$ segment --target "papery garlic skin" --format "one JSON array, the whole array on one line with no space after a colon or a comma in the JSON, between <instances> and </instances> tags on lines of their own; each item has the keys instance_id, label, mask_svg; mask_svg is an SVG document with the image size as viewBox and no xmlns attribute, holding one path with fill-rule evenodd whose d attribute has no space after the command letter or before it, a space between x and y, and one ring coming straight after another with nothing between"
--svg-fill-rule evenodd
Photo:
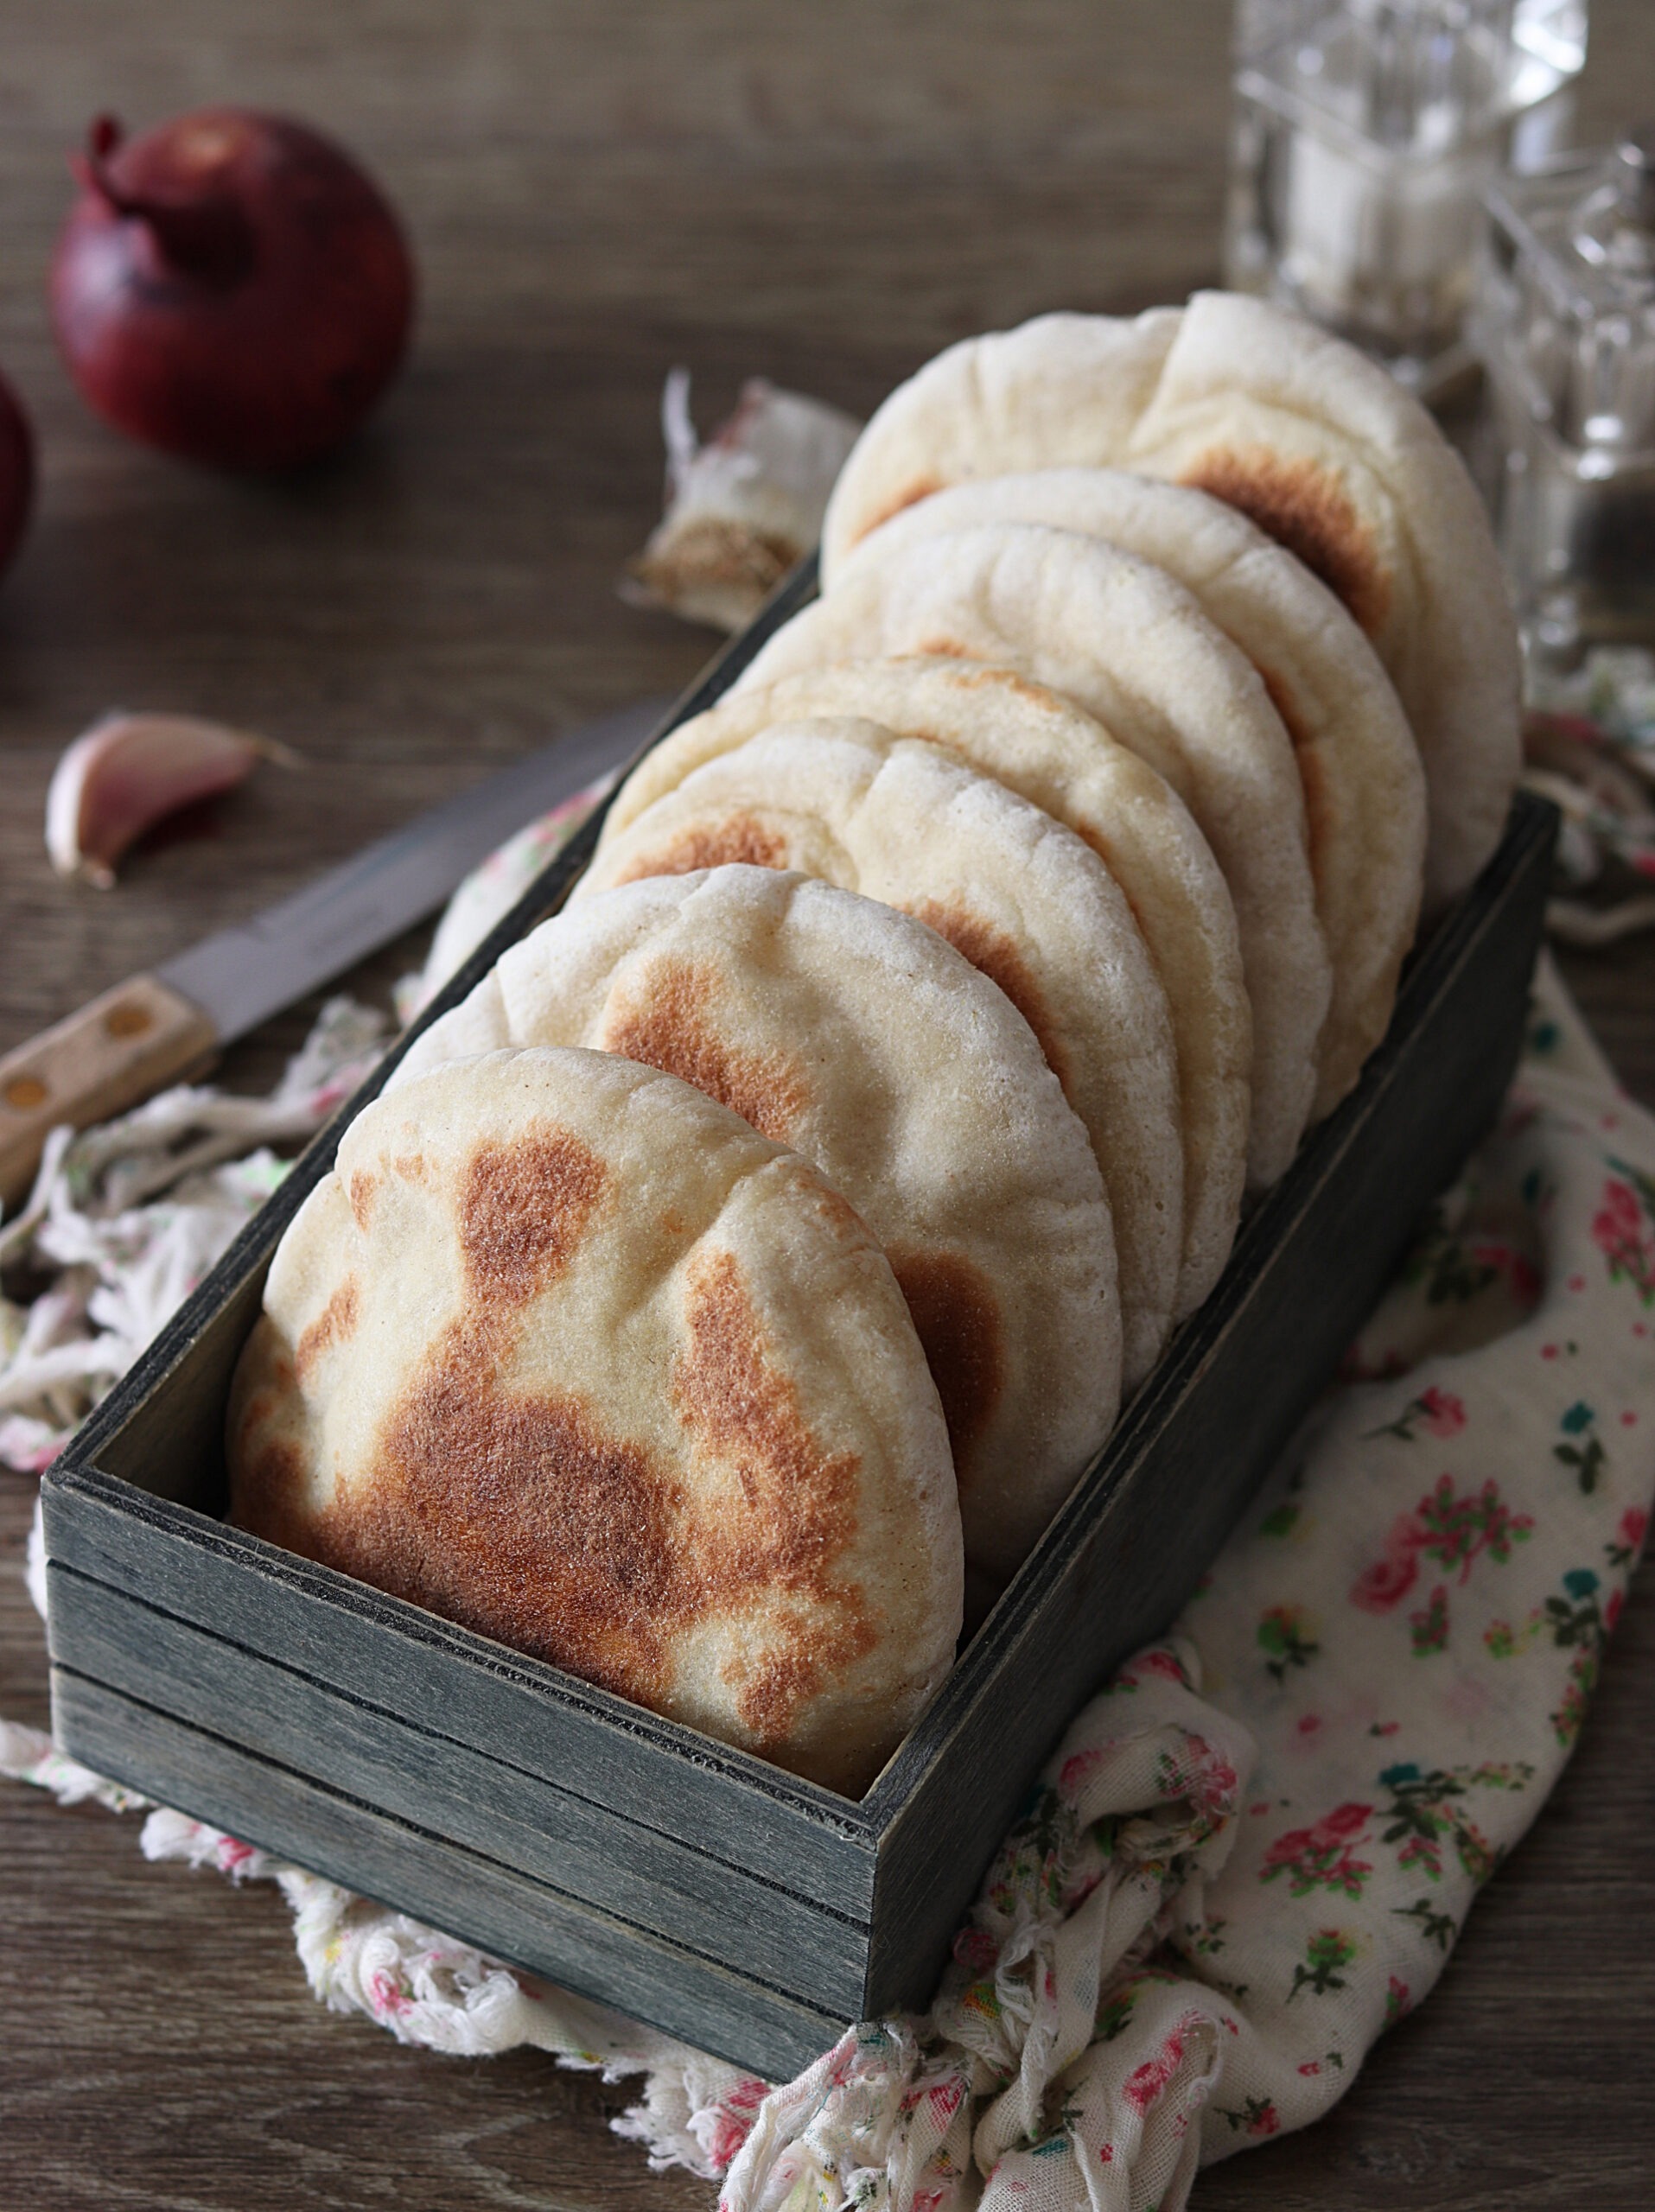
<instances>
[{"instance_id":1,"label":"papery garlic skin","mask_svg":"<svg viewBox=\"0 0 1655 2212\"><path fill-rule=\"evenodd\" d=\"M733 631L748 621L772 588L817 543L829 492L862 426L854 417L823 402L778 389L761 378L746 381L735 414L703 445L689 416L689 372L676 367L668 377L663 397L663 429L668 454L666 513L639 556L628 565L627 594L664 605L682 616Z\"/></svg>"},{"instance_id":2,"label":"papery garlic skin","mask_svg":"<svg viewBox=\"0 0 1655 2212\"><path fill-rule=\"evenodd\" d=\"M102 718L67 747L54 772L46 801L45 843L55 872L107 889L116 882L116 864L133 843L165 816L245 782L262 757L296 766L301 757L283 745L201 718L179 715L115 712Z\"/></svg>"}]
</instances>

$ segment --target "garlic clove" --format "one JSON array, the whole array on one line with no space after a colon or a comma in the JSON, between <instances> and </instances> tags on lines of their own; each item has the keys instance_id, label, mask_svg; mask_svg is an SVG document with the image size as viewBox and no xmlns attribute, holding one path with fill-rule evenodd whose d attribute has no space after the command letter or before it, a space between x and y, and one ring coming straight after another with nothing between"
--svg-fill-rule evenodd
<instances>
[{"instance_id":1,"label":"garlic clove","mask_svg":"<svg viewBox=\"0 0 1655 2212\"><path fill-rule=\"evenodd\" d=\"M243 783L263 756L294 767L302 757L279 743L191 715L115 713L102 718L67 748L54 772L47 798L45 841L53 868L62 876L80 878L102 888L113 887L117 863L131 844L167 814Z\"/></svg>"}]
</instances>

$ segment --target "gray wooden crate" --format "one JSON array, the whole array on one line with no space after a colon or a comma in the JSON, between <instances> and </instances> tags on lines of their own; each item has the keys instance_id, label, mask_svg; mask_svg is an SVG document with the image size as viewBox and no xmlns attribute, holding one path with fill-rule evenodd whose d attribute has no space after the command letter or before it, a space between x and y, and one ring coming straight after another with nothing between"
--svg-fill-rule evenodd
<instances>
[{"instance_id":1,"label":"gray wooden crate","mask_svg":"<svg viewBox=\"0 0 1655 2212\"><path fill-rule=\"evenodd\" d=\"M1124 1655L1171 1619L1328 1374L1423 1209L1490 1121L1517 1059L1550 870L1551 810L1521 798L1496 859L1410 969L1390 1033L1358 1086L1244 1226L1223 1281L1174 1344L868 1796L855 1804L224 1523L223 1411L230 1377L282 1229L331 1160L339 1128L388 1069L313 1144L284 1185L61 1459L44 1484L55 1729L72 1754L153 1796L774 2077L796 2070L849 2018L926 2002L953 1930L1032 1777L1078 1705ZM595 826L551 868L426 1017L456 1001L505 945L557 906L589 851ZM666 726L707 703L812 587L803 575L722 658Z\"/></svg>"}]
</instances>

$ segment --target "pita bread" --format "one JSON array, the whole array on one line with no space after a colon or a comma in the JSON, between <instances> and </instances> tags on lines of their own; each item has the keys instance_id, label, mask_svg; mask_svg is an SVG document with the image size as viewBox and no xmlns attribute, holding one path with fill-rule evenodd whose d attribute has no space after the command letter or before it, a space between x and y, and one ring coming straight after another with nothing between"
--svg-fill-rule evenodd
<instances>
[{"instance_id":1,"label":"pita bread","mask_svg":"<svg viewBox=\"0 0 1655 2212\"><path fill-rule=\"evenodd\" d=\"M1037 522L1101 538L1162 568L1194 594L1206 613L1257 667L1293 743L1303 791L1317 914L1333 965L1333 996L1319 1045L1319 1076L1312 1116L1319 1119L1346 1096L1388 1025L1400 965L1413 939L1421 897L1427 828L1425 783L1413 734L1373 650L1340 602L1302 563L1232 506L1182 486L1111 469L1060 468L978 479L956 485L906 510L861 543L836 572L839 582L863 558L985 522Z\"/></svg>"},{"instance_id":2,"label":"pita bread","mask_svg":"<svg viewBox=\"0 0 1655 2212\"><path fill-rule=\"evenodd\" d=\"M1465 468L1424 408L1357 349L1270 304L1233 294L1209 292L1130 321L1057 315L951 347L890 396L871 420L840 474L824 524L824 573L831 583L851 546L901 509L959 480L1060 465L1123 466L1203 489L1241 509L1336 591L1377 648L1415 732L1431 796L1425 909L1434 913L1472 880L1499 842L1520 764L1518 639L1486 516Z\"/></svg>"},{"instance_id":3,"label":"pita bread","mask_svg":"<svg viewBox=\"0 0 1655 2212\"><path fill-rule=\"evenodd\" d=\"M576 887L576 902L615 884L738 861L805 873L897 907L928 923L998 984L1028 1022L1093 1144L1114 1222L1122 1313L1123 1382L1133 1388L1157 1357L1169 1329L1181 1249L1182 1164L1174 1053L1165 995L1122 893L1101 862L1073 831L933 746L847 718L787 725L704 765L643 813L598 856Z\"/></svg>"},{"instance_id":4,"label":"pita bread","mask_svg":"<svg viewBox=\"0 0 1655 2212\"><path fill-rule=\"evenodd\" d=\"M962 1608L958 1518L941 1409L894 1277L863 1224L812 1168L682 1081L598 1052L525 1050L445 1066L367 1106L281 1242L232 1390L227 1434L232 1516L242 1526L848 1795L865 1788L950 1667Z\"/></svg>"},{"instance_id":5,"label":"pita bread","mask_svg":"<svg viewBox=\"0 0 1655 2212\"><path fill-rule=\"evenodd\" d=\"M1119 1402L1120 1321L1110 1213L1091 1144L1023 1020L1000 991L933 930L889 906L799 875L734 865L685 876L652 877L604 893L550 920L510 950L469 998L418 1039L393 1084L488 1044L591 1046L680 1075L808 1160L860 1215L886 1252L907 1300L947 1417L969 1566L996 1587L1009 1579L1111 1429Z\"/></svg>"},{"instance_id":6,"label":"pita bread","mask_svg":"<svg viewBox=\"0 0 1655 2212\"><path fill-rule=\"evenodd\" d=\"M1234 904L1254 1030L1249 1181L1260 1189L1276 1181L1292 1157L1315 1094L1318 1041L1331 994L1331 970L1314 912L1301 786L1289 741L1256 671L1166 573L1099 541L1041 526L1004 524L964 531L882 558L874 548L828 598L806 607L772 637L734 687L739 693L824 664L922 652L1006 666L1071 698L1165 778L1189 809L1225 874Z\"/></svg>"},{"instance_id":7,"label":"pita bread","mask_svg":"<svg viewBox=\"0 0 1655 2212\"><path fill-rule=\"evenodd\" d=\"M1097 852L1123 889L1166 991L1176 1055L1184 1154L1184 1243L1173 1318L1181 1319L1201 1302L1221 1271L1234 1238L1244 1179L1250 1105L1251 1022L1232 899L1210 850L1184 805L1162 779L1069 701L1006 670L917 658L836 664L732 696L673 731L646 755L611 804L599 853L653 800L675 787L695 768L778 725L812 716L863 716L895 733L934 741L1075 831Z\"/></svg>"}]
</instances>

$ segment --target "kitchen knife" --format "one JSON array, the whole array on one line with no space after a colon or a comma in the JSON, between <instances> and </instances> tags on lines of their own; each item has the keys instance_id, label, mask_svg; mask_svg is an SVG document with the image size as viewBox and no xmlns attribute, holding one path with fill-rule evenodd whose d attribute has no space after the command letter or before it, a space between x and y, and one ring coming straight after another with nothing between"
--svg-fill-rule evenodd
<instances>
[{"instance_id":1,"label":"kitchen knife","mask_svg":"<svg viewBox=\"0 0 1655 2212\"><path fill-rule=\"evenodd\" d=\"M124 1109L168 1082L201 1071L222 1046L350 966L439 906L471 868L520 827L631 757L664 718L669 702L652 699L595 721L425 813L244 925L218 932L146 975L132 977L0 1058L0 1202L10 1207L28 1190L49 1129L66 1122L80 1127Z\"/></svg>"}]
</instances>

